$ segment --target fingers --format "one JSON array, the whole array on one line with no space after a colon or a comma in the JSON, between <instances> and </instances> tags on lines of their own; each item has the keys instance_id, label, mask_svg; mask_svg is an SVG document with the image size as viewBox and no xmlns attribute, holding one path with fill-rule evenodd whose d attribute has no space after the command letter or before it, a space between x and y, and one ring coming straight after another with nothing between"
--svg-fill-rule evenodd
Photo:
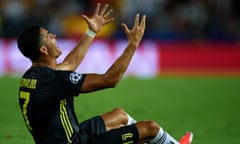
<instances>
[{"instance_id":1,"label":"fingers","mask_svg":"<svg viewBox=\"0 0 240 144\"><path fill-rule=\"evenodd\" d=\"M98 3L95 10L94 15L98 15L102 16L106 18L113 12L113 9L108 10L109 5L107 4L106 3L101 11L100 8L101 10L101 5L102 4Z\"/></svg>"},{"instance_id":2,"label":"fingers","mask_svg":"<svg viewBox=\"0 0 240 144\"><path fill-rule=\"evenodd\" d=\"M142 15L144 16L142 18L140 22L140 14L136 14L134 26L130 29L129 30L128 26L124 23L121 24L123 29L127 36L129 41L130 42L134 44L139 45L139 43L141 40L144 34L146 25L146 15Z\"/></svg>"},{"instance_id":3,"label":"fingers","mask_svg":"<svg viewBox=\"0 0 240 144\"><path fill-rule=\"evenodd\" d=\"M95 32L97 33L98 32L108 23L112 22L115 19L109 15L114 11L112 9L108 9L109 7L108 3L107 5L106 3L101 9L101 5L102 4L98 3L95 9L94 14L90 17L88 17L84 15L82 15L82 17L87 23L89 28Z\"/></svg>"},{"instance_id":4,"label":"fingers","mask_svg":"<svg viewBox=\"0 0 240 144\"><path fill-rule=\"evenodd\" d=\"M139 19L140 15L138 13L135 18L134 28L135 26L136 28L139 24Z\"/></svg>"},{"instance_id":5,"label":"fingers","mask_svg":"<svg viewBox=\"0 0 240 144\"><path fill-rule=\"evenodd\" d=\"M110 15L113 11L113 9L110 9L106 14L105 13L103 17L106 18L110 16Z\"/></svg>"},{"instance_id":6,"label":"fingers","mask_svg":"<svg viewBox=\"0 0 240 144\"><path fill-rule=\"evenodd\" d=\"M108 10L109 6L108 4L105 4L99 15L103 17L105 20L104 24L105 23L106 24L111 22L115 20L114 19L113 17L111 18L109 18L110 15L113 11L113 9Z\"/></svg>"},{"instance_id":7,"label":"fingers","mask_svg":"<svg viewBox=\"0 0 240 144\"><path fill-rule=\"evenodd\" d=\"M146 15L143 16L140 23L139 22L140 18L140 14L137 14L135 18L135 22L133 27L132 30L140 28L140 29L145 30L146 24ZM130 31L126 24L124 23L121 24L125 32L128 33Z\"/></svg>"},{"instance_id":8,"label":"fingers","mask_svg":"<svg viewBox=\"0 0 240 144\"><path fill-rule=\"evenodd\" d=\"M81 16L85 21L89 21L89 18L85 15L81 15Z\"/></svg>"},{"instance_id":9,"label":"fingers","mask_svg":"<svg viewBox=\"0 0 240 144\"><path fill-rule=\"evenodd\" d=\"M141 28L145 29L146 25L146 15L144 15L141 21L140 26Z\"/></svg>"},{"instance_id":10,"label":"fingers","mask_svg":"<svg viewBox=\"0 0 240 144\"><path fill-rule=\"evenodd\" d=\"M114 18L110 18L110 19L105 20L105 24L109 23L115 20Z\"/></svg>"},{"instance_id":11,"label":"fingers","mask_svg":"<svg viewBox=\"0 0 240 144\"><path fill-rule=\"evenodd\" d=\"M100 16L104 16L105 13L109 5L107 4L105 4L105 5L101 12L100 11Z\"/></svg>"},{"instance_id":12,"label":"fingers","mask_svg":"<svg viewBox=\"0 0 240 144\"><path fill-rule=\"evenodd\" d=\"M141 22L139 23L140 18L140 14L137 14L135 18L134 28L138 27L139 25L141 28L145 28L146 24L146 15L143 16Z\"/></svg>"},{"instance_id":13,"label":"fingers","mask_svg":"<svg viewBox=\"0 0 240 144\"><path fill-rule=\"evenodd\" d=\"M94 15L98 15L100 8L100 3L98 3L95 10Z\"/></svg>"},{"instance_id":14,"label":"fingers","mask_svg":"<svg viewBox=\"0 0 240 144\"><path fill-rule=\"evenodd\" d=\"M124 23L121 24L121 25L123 29L125 32L125 33L129 33L129 30L126 24Z\"/></svg>"}]
</instances>

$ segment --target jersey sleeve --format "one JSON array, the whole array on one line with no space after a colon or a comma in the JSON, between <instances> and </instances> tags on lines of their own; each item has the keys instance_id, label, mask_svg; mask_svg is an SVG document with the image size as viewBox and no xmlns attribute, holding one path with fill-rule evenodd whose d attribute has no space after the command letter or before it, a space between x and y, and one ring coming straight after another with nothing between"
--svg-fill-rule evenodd
<instances>
[{"instance_id":1,"label":"jersey sleeve","mask_svg":"<svg viewBox=\"0 0 240 144\"><path fill-rule=\"evenodd\" d=\"M82 85L84 81L85 77L85 74L80 74L76 72L66 71L56 71L56 79L55 84L57 89L61 91L61 95L65 96L69 95L70 96L78 96L80 94Z\"/></svg>"}]
</instances>

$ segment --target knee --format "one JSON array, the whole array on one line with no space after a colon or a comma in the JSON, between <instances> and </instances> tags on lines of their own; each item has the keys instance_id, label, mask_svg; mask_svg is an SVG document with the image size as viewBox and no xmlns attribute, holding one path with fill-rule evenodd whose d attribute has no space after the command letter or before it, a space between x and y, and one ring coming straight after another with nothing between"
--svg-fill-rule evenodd
<instances>
[{"instance_id":1,"label":"knee","mask_svg":"<svg viewBox=\"0 0 240 144\"><path fill-rule=\"evenodd\" d=\"M127 123L128 121L128 115L123 109L119 108L114 108L113 111L122 121L123 123Z\"/></svg>"},{"instance_id":2,"label":"knee","mask_svg":"<svg viewBox=\"0 0 240 144\"><path fill-rule=\"evenodd\" d=\"M127 114L123 109L119 108L114 108L112 111L115 113L119 114L117 115L122 115L123 117L127 117Z\"/></svg>"},{"instance_id":3,"label":"knee","mask_svg":"<svg viewBox=\"0 0 240 144\"><path fill-rule=\"evenodd\" d=\"M157 122L153 121L145 121L145 127L147 132L149 132L149 135L152 137L154 137L158 134L160 127Z\"/></svg>"}]
</instances>

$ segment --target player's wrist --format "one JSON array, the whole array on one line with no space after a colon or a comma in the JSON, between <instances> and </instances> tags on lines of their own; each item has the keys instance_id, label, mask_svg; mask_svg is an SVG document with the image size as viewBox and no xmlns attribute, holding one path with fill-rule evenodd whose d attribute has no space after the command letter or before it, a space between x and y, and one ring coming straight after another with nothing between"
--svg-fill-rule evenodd
<instances>
[{"instance_id":1,"label":"player's wrist","mask_svg":"<svg viewBox=\"0 0 240 144\"><path fill-rule=\"evenodd\" d=\"M87 35L92 38L96 38L95 37L97 33L91 30L92 29L86 29L88 30L84 33Z\"/></svg>"},{"instance_id":2,"label":"player's wrist","mask_svg":"<svg viewBox=\"0 0 240 144\"><path fill-rule=\"evenodd\" d=\"M136 48L139 46L139 42L131 41L129 41L128 44L130 46Z\"/></svg>"}]
</instances>

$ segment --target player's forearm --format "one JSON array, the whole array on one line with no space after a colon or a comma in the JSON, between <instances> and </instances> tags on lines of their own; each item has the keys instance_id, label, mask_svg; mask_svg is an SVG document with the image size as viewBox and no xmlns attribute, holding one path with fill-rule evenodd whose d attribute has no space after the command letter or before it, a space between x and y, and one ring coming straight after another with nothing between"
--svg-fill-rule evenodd
<instances>
[{"instance_id":1,"label":"player's forearm","mask_svg":"<svg viewBox=\"0 0 240 144\"><path fill-rule=\"evenodd\" d=\"M71 65L71 70L76 70L76 69L80 64L84 58L94 38L90 37L89 35L85 34L74 48L67 56L64 60L64 63L68 63L66 64Z\"/></svg>"},{"instance_id":2,"label":"player's forearm","mask_svg":"<svg viewBox=\"0 0 240 144\"><path fill-rule=\"evenodd\" d=\"M109 85L115 86L123 76L129 65L138 45L137 43L130 42L127 46L123 53L122 54L114 63L108 70L105 74L104 74L107 81L108 81Z\"/></svg>"}]
</instances>

